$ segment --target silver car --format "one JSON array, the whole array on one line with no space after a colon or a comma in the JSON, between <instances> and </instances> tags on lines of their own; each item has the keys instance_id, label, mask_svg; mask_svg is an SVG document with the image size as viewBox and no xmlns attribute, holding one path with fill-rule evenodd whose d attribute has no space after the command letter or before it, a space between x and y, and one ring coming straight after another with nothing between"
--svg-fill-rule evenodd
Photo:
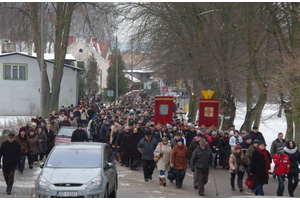
<instances>
[{"instance_id":1,"label":"silver car","mask_svg":"<svg viewBox=\"0 0 300 200\"><path fill-rule=\"evenodd\" d=\"M115 198L117 194L118 182L116 163L114 159L113 153L109 145L104 143L88 142L72 142L58 145L54 147L45 162L40 165L42 170L35 182L35 193L36 197L41 198L65 197L82 198L95 198L110 197Z\"/></svg>"}]
</instances>

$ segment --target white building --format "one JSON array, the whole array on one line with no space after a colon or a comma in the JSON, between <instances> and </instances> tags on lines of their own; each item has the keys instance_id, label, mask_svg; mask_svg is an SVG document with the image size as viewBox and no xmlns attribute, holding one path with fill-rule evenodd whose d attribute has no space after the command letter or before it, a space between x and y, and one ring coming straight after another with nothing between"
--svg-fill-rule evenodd
<instances>
[{"instance_id":1,"label":"white building","mask_svg":"<svg viewBox=\"0 0 300 200\"><path fill-rule=\"evenodd\" d=\"M107 74L108 76L107 69L109 68L110 64L110 58L111 54L112 54L108 45L108 43L101 43L96 41L96 38L91 38L91 40L87 41L83 39L76 39L72 36L69 36L68 44L67 53L72 55L77 61L77 67L79 67L79 63L82 63L86 68L88 61L88 60L93 54L97 62L97 64L99 68L100 75L98 78L99 91L100 93L104 90L103 89L107 87Z\"/></svg>"},{"instance_id":2,"label":"white building","mask_svg":"<svg viewBox=\"0 0 300 200\"><path fill-rule=\"evenodd\" d=\"M39 113L40 103L40 95L39 91L40 85L40 71L36 57L22 53L12 52L10 53L0 54L0 65L2 68L0 71L0 92L1 96L0 101L0 115L7 116L37 115ZM64 70L61 85L59 100L59 107L63 105L67 106L71 104L77 105L78 94L77 89L77 72L84 70L70 65L64 65ZM51 85L54 61L45 59L47 66L48 77Z\"/></svg>"}]
</instances>

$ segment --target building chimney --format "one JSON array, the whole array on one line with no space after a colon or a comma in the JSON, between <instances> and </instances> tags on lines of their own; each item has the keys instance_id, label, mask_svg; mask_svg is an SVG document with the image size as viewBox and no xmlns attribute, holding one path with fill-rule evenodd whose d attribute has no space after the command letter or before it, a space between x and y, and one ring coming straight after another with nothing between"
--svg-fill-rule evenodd
<instances>
[{"instance_id":1,"label":"building chimney","mask_svg":"<svg viewBox=\"0 0 300 200\"><path fill-rule=\"evenodd\" d=\"M14 43L8 41L10 40L6 39L2 39L1 42L1 53L6 53L13 52L14 50Z\"/></svg>"},{"instance_id":2,"label":"building chimney","mask_svg":"<svg viewBox=\"0 0 300 200\"><path fill-rule=\"evenodd\" d=\"M75 42L75 40L74 36L69 36L68 38L68 42L67 46L69 46Z\"/></svg>"},{"instance_id":3,"label":"building chimney","mask_svg":"<svg viewBox=\"0 0 300 200\"><path fill-rule=\"evenodd\" d=\"M96 43L97 38L96 37L92 37L91 39L91 43Z\"/></svg>"},{"instance_id":4,"label":"building chimney","mask_svg":"<svg viewBox=\"0 0 300 200\"><path fill-rule=\"evenodd\" d=\"M27 46L28 50L27 48L28 54L28 55L32 55L32 42L33 41L29 40Z\"/></svg>"}]
</instances>

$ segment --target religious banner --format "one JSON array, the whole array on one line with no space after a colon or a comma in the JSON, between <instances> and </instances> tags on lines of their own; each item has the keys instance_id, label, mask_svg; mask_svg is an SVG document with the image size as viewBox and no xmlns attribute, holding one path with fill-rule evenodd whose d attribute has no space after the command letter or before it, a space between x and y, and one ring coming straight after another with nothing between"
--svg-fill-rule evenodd
<instances>
[{"instance_id":1,"label":"religious banner","mask_svg":"<svg viewBox=\"0 0 300 200\"><path fill-rule=\"evenodd\" d=\"M219 105L219 99L203 99L201 98L199 102L199 117L198 122L199 127L203 125L206 127L211 127L213 126L217 128L218 127L218 123Z\"/></svg>"},{"instance_id":2,"label":"religious banner","mask_svg":"<svg viewBox=\"0 0 300 200\"><path fill-rule=\"evenodd\" d=\"M156 126L159 122L162 125L166 125L167 123L172 124L173 103L173 97L171 96L155 96L155 124Z\"/></svg>"}]
</instances>

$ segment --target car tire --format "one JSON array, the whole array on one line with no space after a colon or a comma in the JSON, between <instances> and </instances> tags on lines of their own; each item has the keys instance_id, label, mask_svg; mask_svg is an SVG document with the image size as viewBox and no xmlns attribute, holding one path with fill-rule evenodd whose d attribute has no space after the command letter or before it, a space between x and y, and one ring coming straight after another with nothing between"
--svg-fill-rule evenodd
<instances>
[{"instance_id":1,"label":"car tire","mask_svg":"<svg viewBox=\"0 0 300 200\"><path fill-rule=\"evenodd\" d=\"M105 193L103 197L104 198L109 198L108 195L108 183L105 189Z\"/></svg>"},{"instance_id":2,"label":"car tire","mask_svg":"<svg viewBox=\"0 0 300 200\"><path fill-rule=\"evenodd\" d=\"M114 188L110 195L107 197L112 198L116 198L117 196L118 182L116 177L116 179L114 184Z\"/></svg>"}]
</instances>

